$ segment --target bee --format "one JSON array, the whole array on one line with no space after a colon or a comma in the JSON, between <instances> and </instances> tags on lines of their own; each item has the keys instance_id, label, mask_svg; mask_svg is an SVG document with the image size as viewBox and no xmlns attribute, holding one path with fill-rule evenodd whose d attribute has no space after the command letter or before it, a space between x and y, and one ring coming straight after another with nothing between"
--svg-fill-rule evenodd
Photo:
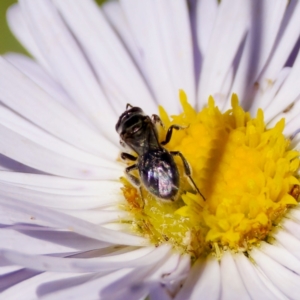
<instances>
[{"instance_id":1,"label":"bee","mask_svg":"<svg viewBox=\"0 0 300 300\"><path fill-rule=\"evenodd\" d=\"M120 142L123 147L128 146L137 156L124 152L121 153L121 159L128 160L136 162L124 170L128 179L135 187L139 188L143 202L142 187L143 187L154 196L162 200L175 201L179 192L180 178L178 168L174 160L174 156L179 156L182 161L185 174L189 179L191 184L194 188L201 196L205 201L204 197L196 185L191 175L191 169L187 161L180 151L168 151L163 146L167 144L171 140L173 129L178 130L186 128L178 125L171 125L168 130L164 141L160 143L158 139L157 123L163 126L161 119L155 113L151 118L144 113L140 107L135 107L127 103L125 112L121 114L116 125L116 130L120 137ZM139 178L131 173L135 170L138 170Z\"/></svg>"}]
</instances>

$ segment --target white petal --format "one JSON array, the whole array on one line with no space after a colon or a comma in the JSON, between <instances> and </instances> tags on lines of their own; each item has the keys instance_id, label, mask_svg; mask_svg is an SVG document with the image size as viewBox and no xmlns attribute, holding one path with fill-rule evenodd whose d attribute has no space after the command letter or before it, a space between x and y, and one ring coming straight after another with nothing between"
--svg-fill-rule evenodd
<instances>
[{"instance_id":1,"label":"white petal","mask_svg":"<svg viewBox=\"0 0 300 300\"><path fill-rule=\"evenodd\" d=\"M21 299L26 295L27 299L39 299L49 293L53 292L62 288L66 288L71 287L77 284L83 284L89 280L95 275L89 274L85 275L74 273L75 274L65 273L55 273L51 272L41 273L40 274L36 271L31 270L27 269L23 269L23 274L26 271L31 273L35 272L35 274L28 278L20 279L19 281L15 279L16 280L15 285L13 285L8 289L4 291L1 296L8 300Z\"/></svg>"},{"instance_id":2,"label":"white petal","mask_svg":"<svg viewBox=\"0 0 300 300\"><path fill-rule=\"evenodd\" d=\"M117 190L121 188L122 184L118 181L86 181L74 179L65 178L56 176L47 175L31 174L27 174L15 172L10 172L0 171L0 181L17 186L46 192L59 193L65 194L65 192L71 195L101 195L102 191L106 188L110 191L113 189Z\"/></svg>"},{"instance_id":3,"label":"white petal","mask_svg":"<svg viewBox=\"0 0 300 300\"><path fill-rule=\"evenodd\" d=\"M14 230L9 227L0 229L0 237L2 241L5 241L5 245L7 249L15 250L16 249L22 249L26 253L38 254L42 254L50 252L57 252L57 253L65 251L66 252L70 250L69 248L57 245L54 245L43 240L36 239L31 237L30 236ZM3 248L3 242L1 246Z\"/></svg>"},{"instance_id":4,"label":"white petal","mask_svg":"<svg viewBox=\"0 0 300 300\"><path fill-rule=\"evenodd\" d=\"M0 221L3 226L6 225L13 225L17 223L21 224L25 224L29 226L31 225L36 226L52 226L50 225L52 224L48 222L43 220L37 219L33 216L32 215L30 211L25 212L14 209L14 207L7 207L0 204Z\"/></svg>"},{"instance_id":5,"label":"white petal","mask_svg":"<svg viewBox=\"0 0 300 300\"><path fill-rule=\"evenodd\" d=\"M204 58L200 77L198 99L199 103L204 104L210 95L215 95L215 93L219 93L225 81L226 76L228 73L240 46L245 36L249 20L249 1L225 1L220 2L217 15L207 49L207 53ZM218 106L223 107L224 103L217 103ZM227 49L223 51L219 49Z\"/></svg>"},{"instance_id":6,"label":"white petal","mask_svg":"<svg viewBox=\"0 0 300 300\"><path fill-rule=\"evenodd\" d=\"M78 44L67 28L51 1L46 0L42 1L21 0L20 3L22 10L26 16L26 20L33 36L52 69L55 76L69 95L83 111L91 122L96 125L101 132L109 139L113 139L115 120L116 116L101 89L97 80L94 75L93 71L84 56Z\"/></svg>"},{"instance_id":7,"label":"white petal","mask_svg":"<svg viewBox=\"0 0 300 300\"><path fill-rule=\"evenodd\" d=\"M274 236L279 243L285 248L293 255L299 260L300 260L300 241L291 234L290 233L285 231L286 230L279 230Z\"/></svg>"},{"instance_id":8,"label":"white petal","mask_svg":"<svg viewBox=\"0 0 300 300\"><path fill-rule=\"evenodd\" d=\"M48 173L71 178L92 179L100 179L104 178L108 179L119 178L116 176L120 175L120 171L107 168L100 168L92 164L82 163L66 156L61 155L45 147L38 144L7 128L0 124L0 133L1 137L0 144L0 153L29 166L43 171Z\"/></svg>"},{"instance_id":9,"label":"white petal","mask_svg":"<svg viewBox=\"0 0 300 300\"><path fill-rule=\"evenodd\" d=\"M32 227L32 230L26 228L22 229L22 226L13 226L0 229L0 237L2 241L5 241L5 249L17 250L22 249L22 252L29 254L67 253L67 252L82 251L86 251L104 247L108 243L102 243L99 241L82 236L72 232L49 230L49 228L38 227L39 230L35 230L36 228Z\"/></svg>"},{"instance_id":10,"label":"white petal","mask_svg":"<svg viewBox=\"0 0 300 300\"><path fill-rule=\"evenodd\" d=\"M27 49L38 61L43 67L47 72L51 74L51 68L38 47L35 42L27 25L23 14L18 4L13 4L15 5L10 6L7 12L7 21L11 30L20 41Z\"/></svg>"},{"instance_id":11,"label":"white petal","mask_svg":"<svg viewBox=\"0 0 300 300\"><path fill-rule=\"evenodd\" d=\"M141 267L155 264L170 251L169 247L159 247L163 249L158 250L151 248L143 248L127 253L123 253L119 255L108 256L95 258L83 259L68 257L67 259L59 257L35 255L30 255L15 251L3 249L0 249L0 257L7 261L33 269L43 271L48 271L77 273L84 272L82 273L91 272L97 272L107 270L116 270L124 268Z\"/></svg>"},{"instance_id":12,"label":"white petal","mask_svg":"<svg viewBox=\"0 0 300 300\"><path fill-rule=\"evenodd\" d=\"M144 280L146 280L148 275L151 274L152 270L156 270L159 266L157 264L150 269L148 266L131 270L127 275L119 279L112 281L107 284L101 289L100 294L102 299L107 299L112 298L116 300L129 299L144 299L147 295L149 291L148 285L144 284Z\"/></svg>"},{"instance_id":13,"label":"white petal","mask_svg":"<svg viewBox=\"0 0 300 300\"><path fill-rule=\"evenodd\" d=\"M120 2L116 0L106 1L101 7L107 19L110 24L118 34L120 38L126 47L133 59L136 64L143 75L147 83L147 75L144 67L143 62L142 56L138 48L123 11L121 7Z\"/></svg>"},{"instance_id":14,"label":"white petal","mask_svg":"<svg viewBox=\"0 0 300 300\"><path fill-rule=\"evenodd\" d=\"M35 203L44 206L53 208L74 210L89 209L100 207L114 205L122 202L123 197L121 193L120 188L114 188L121 184L107 184L106 187L104 181L102 185L100 182L99 185L103 187L103 191L97 195L83 195L69 192L61 193L46 192L8 185L0 182L0 195L8 196L23 201L30 203Z\"/></svg>"},{"instance_id":15,"label":"white petal","mask_svg":"<svg viewBox=\"0 0 300 300\"><path fill-rule=\"evenodd\" d=\"M284 134L287 136L293 136L295 133L299 128L299 121L300 101L300 97L298 97L298 98L293 104L290 110L287 110L282 113L281 113L273 119L271 123L273 123L280 120L281 118L285 118L286 122L286 125L284 129ZM293 139L291 144L291 148L297 147L296 149L300 150L297 146L299 144L300 138L298 133Z\"/></svg>"},{"instance_id":16,"label":"white petal","mask_svg":"<svg viewBox=\"0 0 300 300\"><path fill-rule=\"evenodd\" d=\"M27 76L38 85L52 97L52 99L58 102L68 110L85 122L91 125L88 119L83 115L81 111L70 98L61 86L49 76L47 72L38 64L32 59L27 56L15 53L8 53L4 55L5 59L17 68L23 73Z\"/></svg>"},{"instance_id":17,"label":"white petal","mask_svg":"<svg viewBox=\"0 0 300 300\"><path fill-rule=\"evenodd\" d=\"M132 217L128 212L116 210L114 211L102 211L93 209L91 210L76 210L78 211L70 210L63 210L62 212L69 215L74 216L83 220L85 220L91 223L98 224L104 224L112 222L120 222L120 220L130 220L133 218Z\"/></svg>"},{"instance_id":18,"label":"white petal","mask_svg":"<svg viewBox=\"0 0 300 300\"><path fill-rule=\"evenodd\" d=\"M48 272L40 275L40 277L45 277L40 279L40 283L36 282L36 289L33 285L33 291L37 294L39 298L43 298L56 292L62 290L75 287L78 285L84 284L94 279L96 275L92 274L77 275L76 273L72 274L68 273L56 273ZM96 276L104 276L110 272L104 271ZM88 294L94 294L91 290ZM45 276L49 274L51 276ZM57 299L59 298L54 298Z\"/></svg>"},{"instance_id":19,"label":"white petal","mask_svg":"<svg viewBox=\"0 0 300 300\"><path fill-rule=\"evenodd\" d=\"M159 28L161 36L161 45L168 69L169 74L175 90L182 89L186 92L190 105L195 106L196 91L195 84L194 67L192 39L190 28L190 22L186 1L164 1L156 0L156 15L157 19L156 22L159 22ZM172 102L176 102L176 98Z\"/></svg>"},{"instance_id":20,"label":"white petal","mask_svg":"<svg viewBox=\"0 0 300 300\"><path fill-rule=\"evenodd\" d=\"M14 272L12 272L7 274L1 278L0 289L1 294L1 298L6 299L16 299L17 295L20 294L24 297L24 289L20 291L18 290L20 283L27 282L27 280L30 280L36 276L40 274L40 272L29 269L24 269L24 268ZM8 290L13 290L13 293L9 295L10 294L7 295L6 291L10 291ZM34 299L36 298L32 298L30 299Z\"/></svg>"},{"instance_id":21,"label":"white petal","mask_svg":"<svg viewBox=\"0 0 300 300\"><path fill-rule=\"evenodd\" d=\"M117 282L126 282L129 277L137 277L143 273L139 270L144 270L144 276L149 272L149 268L144 266L138 270L126 269L110 273L102 271L93 276L85 275L76 277L71 278L68 280L67 274L61 273L58 275L48 272L31 279L27 282L24 282L16 286L16 289L29 289L32 291L36 290L38 296L49 295L49 299L69 299L69 297L79 299L83 297L86 299L92 299L99 298L100 292L107 290L112 298L117 299L115 295L119 293L119 290L113 289L112 285ZM159 251L156 251L156 255L163 259L165 254L165 247ZM12 288L5 292L5 296L14 294L15 290ZM61 278L60 284L58 284L57 279ZM136 299L131 297L126 299ZM133 256L134 252L132 252Z\"/></svg>"},{"instance_id":22,"label":"white petal","mask_svg":"<svg viewBox=\"0 0 300 300\"><path fill-rule=\"evenodd\" d=\"M271 300L279 298L277 293L273 289L271 290L266 286L257 273L258 271L248 258L246 258L244 254L240 253L234 255L235 262L241 276L244 284L249 294L252 299L269 299Z\"/></svg>"},{"instance_id":23,"label":"white petal","mask_svg":"<svg viewBox=\"0 0 300 300\"><path fill-rule=\"evenodd\" d=\"M164 280L161 282L170 295L174 296L175 295L179 292L183 285L190 271L191 267L191 260L189 255L181 255L178 262L172 271L164 276Z\"/></svg>"},{"instance_id":24,"label":"white petal","mask_svg":"<svg viewBox=\"0 0 300 300\"><path fill-rule=\"evenodd\" d=\"M287 215L287 219L289 218L297 222L298 223L300 223L300 212L299 207L297 207L295 208L290 210Z\"/></svg>"},{"instance_id":25,"label":"white petal","mask_svg":"<svg viewBox=\"0 0 300 300\"><path fill-rule=\"evenodd\" d=\"M290 219L285 218L282 220L282 224L281 224L283 228L290 232L293 236L299 240L300 240L300 222L295 221Z\"/></svg>"},{"instance_id":26,"label":"white petal","mask_svg":"<svg viewBox=\"0 0 300 300\"><path fill-rule=\"evenodd\" d=\"M269 62L260 77L266 82L273 81L277 76L277 75L286 63L289 55L292 51L294 47L298 40L300 33L299 21L300 15L300 1L292 1L287 3L287 7L286 11L281 27L278 38L275 43L274 47L274 51Z\"/></svg>"},{"instance_id":27,"label":"white petal","mask_svg":"<svg viewBox=\"0 0 300 300\"><path fill-rule=\"evenodd\" d=\"M284 82L278 93L269 105L264 111L265 117L266 122L270 121L273 118L279 113L281 112L294 102L300 94L300 89L298 86L298 82L300 74L300 53L299 51L296 60L287 78Z\"/></svg>"},{"instance_id":28,"label":"white petal","mask_svg":"<svg viewBox=\"0 0 300 300\"><path fill-rule=\"evenodd\" d=\"M129 275L124 278L113 283L109 286L101 291L101 296L105 299L113 296L114 299L141 299L144 295L149 293L153 293L158 284L164 287L162 280L170 273L173 272L177 265L180 258L178 254L170 255L166 258L161 260L158 264L152 265L152 268L143 267L132 271ZM163 297L168 297L165 287L158 294L162 293ZM114 291L119 291L119 293L114 294Z\"/></svg>"},{"instance_id":29,"label":"white petal","mask_svg":"<svg viewBox=\"0 0 300 300\"><path fill-rule=\"evenodd\" d=\"M100 136L81 121L60 105L38 86L21 72L10 64L4 58L0 58L0 98L6 105L34 123L55 136L80 148L89 152L99 154L103 157L110 157L114 159L119 148ZM107 110L107 117L113 118ZM18 89L14 88L18 85ZM115 134L116 139L118 134Z\"/></svg>"},{"instance_id":30,"label":"white petal","mask_svg":"<svg viewBox=\"0 0 300 300\"><path fill-rule=\"evenodd\" d=\"M266 63L274 44L285 9L286 1L278 0L259 0L251 2L251 14L251 25L248 32L243 51L239 64L234 83L232 88L232 92L237 93L244 104L248 108L250 107L250 103L246 101L252 97L255 91L255 83L259 74ZM231 102L227 101L227 106Z\"/></svg>"},{"instance_id":31,"label":"white petal","mask_svg":"<svg viewBox=\"0 0 300 300\"><path fill-rule=\"evenodd\" d=\"M140 246L147 243L143 238L120 232L110 230L98 225L93 224L76 218L50 209L29 203L23 202L13 199L7 198L4 196L0 198L0 204L5 207L10 208L14 208L14 211L18 211L23 213L27 213L37 219L41 219L48 222L54 226L69 229L82 235L99 240L106 242L119 244L130 245L136 245Z\"/></svg>"},{"instance_id":32,"label":"white petal","mask_svg":"<svg viewBox=\"0 0 300 300\"><path fill-rule=\"evenodd\" d=\"M140 74L136 68L133 62L118 38L105 19L102 13L98 8L95 3L91 1L81 0L75 2L71 0L65 1L55 1L54 2L76 36L87 54L105 92L117 112L123 112L126 103L137 104L141 104L141 100L146 109L149 113L155 112L157 108L155 107L154 102L150 93Z\"/></svg>"},{"instance_id":33,"label":"white petal","mask_svg":"<svg viewBox=\"0 0 300 300\"><path fill-rule=\"evenodd\" d=\"M55 299L59 300L72 299L85 299L87 300L104 299L100 297L100 291L108 286L112 283L123 278L126 278L133 269L123 269L108 273L107 274L98 278L95 276L86 281L81 282L69 285L66 286L66 289L60 289L56 292L51 292L44 296L43 299L47 300ZM116 293L119 291L111 291Z\"/></svg>"},{"instance_id":34,"label":"white petal","mask_svg":"<svg viewBox=\"0 0 300 300\"><path fill-rule=\"evenodd\" d=\"M291 254L294 254L290 252L284 248L279 245L271 245L267 243L263 242L261 244L260 250L274 260L279 263L283 266L293 271L299 275L300 275L300 262L297 258Z\"/></svg>"},{"instance_id":35,"label":"white petal","mask_svg":"<svg viewBox=\"0 0 300 300\"><path fill-rule=\"evenodd\" d=\"M44 174L44 172L35 169L25 165L19 162L14 160L7 157L2 154L0 154L0 168L1 172L0 173L5 172L11 173L14 172L28 173L35 174Z\"/></svg>"},{"instance_id":36,"label":"white petal","mask_svg":"<svg viewBox=\"0 0 300 300\"><path fill-rule=\"evenodd\" d=\"M0 124L2 124L9 129L38 144L43 147L47 144L47 149L53 152L57 153L58 156L62 156L67 157L73 160L78 161L79 165L83 162L89 164L95 165L95 166L111 168L116 169L121 169L121 165L115 161L117 154L116 152L114 157L113 157L112 161L90 154L83 150L77 148L77 147L64 142L38 127L33 124L29 121L21 117L17 114L13 112L5 106L0 106Z\"/></svg>"},{"instance_id":37,"label":"white petal","mask_svg":"<svg viewBox=\"0 0 300 300\"><path fill-rule=\"evenodd\" d=\"M180 254L173 254L168 257L157 264L150 270L143 268L132 272L132 276L114 284L107 290L102 292L101 295L108 297L110 296L111 291L116 290L122 291L116 299L120 300L123 299L141 299L144 294L148 294L150 289L150 299L171 299L168 291L165 286L164 282L163 282L166 277L176 269L180 260ZM162 288L157 291L158 286Z\"/></svg>"},{"instance_id":38,"label":"white petal","mask_svg":"<svg viewBox=\"0 0 300 300\"><path fill-rule=\"evenodd\" d=\"M182 288L176 296L175 298L176 300L187 299L220 299L221 289L221 276L219 262L214 257L210 257L205 259L205 261L198 260L193 266Z\"/></svg>"},{"instance_id":39,"label":"white petal","mask_svg":"<svg viewBox=\"0 0 300 300\"><path fill-rule=\"evenodd\" d=\"M10 265L4 266L5 263L3 262L1 262L0 272L0 276L6 275L10 273L15 272L23 268L20 268L22 267ZM0 284L0 293L2 289L1 283ZM4 278L2 277L0 277L0 278Z\"/></svg>"},{"instance_id":40,"label":"white petal","mask_svg":"<svg viewBox=\"0 0 300 300\"><path fill-rule=\"evenodd\" d=\"M194 104L194 95L195 91L194 82L194 68L192 58L193 52L191 34L186 1L147 1L139 2L131 0L123 0L121 4L127 19L143 58L143 62L149 78L149 84L156 98L157 102L164 106L169 113L179 112L178 89L185 89L191 103Z\"/></svg>"},{"instance_id":41,"label":"white petal","mask_svg":"<svg viewBox=\"0 0 300 300\"><path fill-rule=\"evenodd\" d=\"M153 286L151 290L150 291L149 298L153 300L159 299L162 300L169 300L174 299L169 295L167 293L160 284L157 284L157 286Z\"/></svg>"},{"instance_id":42,"label":"white petal","mask_svg":"<svg viewBox=\"0 0 300 300\"><path fill-rule=\"evenodd\" d=\"M297 299L299 295L300 291L299 281L300 277L291 271L281 265L259 250L255 248L249 253L256 263L273 283L276 287L282 291L285 295L291 299Z\"/></svg>"},{"instance_id":43,"label":"white petal","mask_svg":"<svg viewBox=\"0 0 300 300\"><path fill-rule=\"evenodd\" d=\"M266 286L275 296L275 299L288 300L289 298L284 295L278 288L278 287L273 284L265 273L257 266L256 265L257 274L261 280Z\"/></svg>"},{"instance_id":44,"label":"white petal","mask_svg":"<svg viewBox=\"0 0 300 300\"><path fill-rule=\"evenodd\" d=\"M198 43L200 50L202 56L205 56L207 51L212 34L217 15L218 9L218 3L217 1L205 0L201 0L197 1L197 33Z\"/></svg>"},{"instance_id":45,"label":"white petal","mask_svg":"<svg viewBox=\"0 0 300 300\"><path fill-rule=\"evenodd\" d=\"M175 271L180 261L181 255L178 253L172 253L172 255L169 255L168 258L163 260L163 263L160 264L157 269L153 270L152 274L149 277L148 281L150 282L155 279L156 280L162 280L167 278L167 276Z\"/></svg>"},{"instance_id":46,"label":"white petal","mask_svg":"<svg viewBox=\"0 0 300 300\"><path fill-rule=\"evenodd\" d=\"M234 261L233 256L230 252L225 252L221 260L221 285L222 283L221 298L224 299L251 299L249 294L244 285L238 270L236 266Z\"/></svg>"},{"instance_id":47,"label":"white petal","mask_svg":"<svg viewBox=\"0 0 300 300\"><path fill-rule=\"evenodd\" d=\"M106 207L122 203L123 197L120 192L122 185L119 181L93 181L75 180L54 176L32 174L28 174L13 172L6 172L2 171L0 174L0 184L4 189L5 193L9 192L21 200L25 200L26 197L29 202L39 201L38 203L46 206L55 207L63 209L70 209L70 212L66 211L63 212L77 215L81 212L73 210L78 209L82 211L81 217L86 218L90 217L99 221L103 219L99 218L105 212L99 211L83 211L89 207ZM123 211L110 212L124 217L127 214ZM59 198L61 195L65 195L66 197ZM2 184L6 182L6 186ZM90 206L93 202L94 204Z\"/></svg>"},{"instance_id":48,"label":"white petal","mask_svg":"<svg viewBox=\"0 0 300 300\"><path fill-rule=\"evenodd\" d=\"M202 61L202 56L199 50L198 41L197 31L198 29L197 10L198 2L196 1L189 1L188 3L188 7L190 23L192 39L193 54L194 64L194 74L196 85L196 96L197 94L197 84L199 80L200 72ZM194 106L195 109L198 110L197 101L196 102Z\"/></svg>"},{"instance_id":49,"label":"white petal","mask_svg":"<svg viewBox=\"0 0 300 300\"><path fill-rule=\"evenodd\" d=\"M258 90L251 104L250 113L254 115L255 115L258 109L260 108L264 110L273 100L276 95L289 75L291 71L291 67L285 67L280 71L278 75L274 80L274 82L270 82L270 84L263 90L259 84ZM274 126L276 123L275 124L273 120L267 125L270 127ZM276 117L277 121L279 120Z\"/></svg>"}]
</instances>

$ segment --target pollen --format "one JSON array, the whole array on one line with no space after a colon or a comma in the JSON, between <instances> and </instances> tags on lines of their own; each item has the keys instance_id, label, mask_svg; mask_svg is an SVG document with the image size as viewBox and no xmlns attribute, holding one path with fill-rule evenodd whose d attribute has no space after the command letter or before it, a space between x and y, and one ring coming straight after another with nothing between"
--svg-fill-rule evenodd
<instances>
[{"instance_id":1,"label":"pollen","mask_svg":"<svg viewBox=\"0 0 300 300\"><path fill-rule=\"evenodd\" d=\"M237 251L245 251L267 239L274 228L278 226L287 210L298 205L299 181L297 174L299 166L299 152L291 148L289 139L284 136L283 131L286 122L282 119L272 128L266 128L263 112L260 108L254 118L239 105L237 94L233 94L231 101L232 108L222 114L210 96L207 105L198 113L188 102L184 92L180 91L179 96L183 111L180 115L170 117L163 108L159 107L160 117L165 127L159 127L159 137L162 142L165 138L167 130L173 123L182 126L183 130L174 130L170 142L164 146L168 151L180 151L190 165L194 182L204 196L205 200L198 194L185 174L181 159L175 158L180 174L180 189L177 201L163 201L156 198L142 187L142 199L139 191L126 180L122 178L123 186L122 190L126 201L121 207L132 214L130 223L134 232L146 237L154 244L171 243L174 249L196 258L221 251L228 248Z\"/></svg>"}]
</instances>

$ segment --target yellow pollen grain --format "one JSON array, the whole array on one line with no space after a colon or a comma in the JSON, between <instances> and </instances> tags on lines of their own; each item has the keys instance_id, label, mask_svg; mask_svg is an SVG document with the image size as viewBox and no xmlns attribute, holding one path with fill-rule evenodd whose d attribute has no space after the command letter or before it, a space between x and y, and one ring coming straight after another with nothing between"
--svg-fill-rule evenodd
<instances>
[{"instance_id":1,"label":"yellow pollen grain","mask_svg":"<svg viewBox=\"0 0 300 300\"><path fill-rule=\"evenodd\" d=\"M266 239L272 228L276 226L288 209L296 205L300 192L298 178L296 174L299 167L299 152L290 148L290 141L283 135L284 119L280 120L273 128L266 129L264 121L263 111L259 109L256 116L252 117L239 106L237 95L232 96L232 108L223 113L215 106L214 99L210 96L207 106L197 113L188 102L184 92L180 91L180 100L183 110L181 114L170 118L163 108L159 108L160 116L166 128L160 130L160 137L163 141L168 128L172 123L187 127L183 130L173 131L172 140L164 147L170 151L181 151L191 166L193 179L205 197L206 201L196 194L184 174L181 161L175 159L181 173L181 186L179 200L173 203L162 202L143 189L145 204L143 208L138 191L123 179L123 193L127 201L123 208L132 213L131 223L134 231L149 238L154 244L171 243L175 249L190 254L194 257L202 256L221 249L228 248L236 250L257 244L262 240Z\"/></svg>"}]
</instances>

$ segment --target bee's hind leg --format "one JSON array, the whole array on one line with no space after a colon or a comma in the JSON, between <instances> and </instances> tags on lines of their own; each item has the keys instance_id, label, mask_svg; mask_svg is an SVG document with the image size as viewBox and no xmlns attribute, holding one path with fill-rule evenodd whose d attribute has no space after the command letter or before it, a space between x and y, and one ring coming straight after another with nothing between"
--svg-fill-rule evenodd
<instances>
[{"instance_id":1,"label":"bee's hind leg","mask_svg":"<svg viewBox=\"0 0 300 300\"><path fill-rule=\"evenodd\" d=\"M188 162L187 161L181 152L177 151L170 151L171 155L175 156L179 156L181 159L183 163L185 173L187 177L188 177L191 182L193 186L199 194L200 194L204 201L206 200L202 193L201 193L199 189L195 183L191 175L191 169Z\"/></svg>"}]
</instances>

